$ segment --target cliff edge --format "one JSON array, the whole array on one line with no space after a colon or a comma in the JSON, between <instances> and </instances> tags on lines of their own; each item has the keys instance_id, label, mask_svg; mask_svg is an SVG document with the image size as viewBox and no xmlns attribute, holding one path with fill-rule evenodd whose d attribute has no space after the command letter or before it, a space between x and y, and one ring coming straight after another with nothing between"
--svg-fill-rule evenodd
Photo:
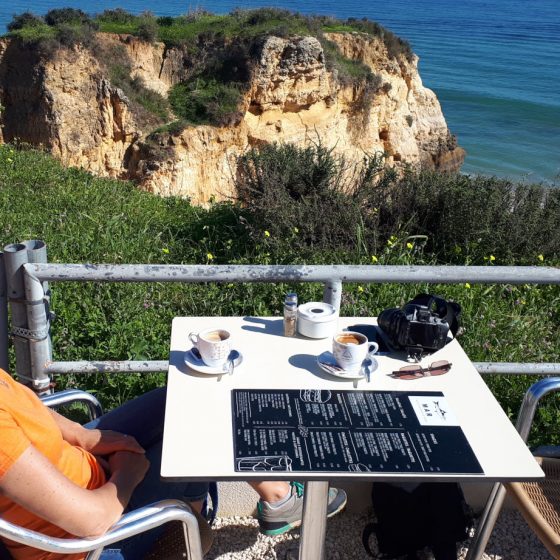
<instances>
[{"instance_id":1,"label":"cliff edge","mask_svg":"<svg viewBox=\"0 0 560 560\"><path fill-rule=\"evenodd\" d=\"M365 153L385 152L387 165L454 171L460 168L465 154L449 131L436 95L422 85L415 54L392 53L383 39L360 32L328 32L320 40L313 36L265 36L256 41L218 38L204 41L197 49L153 43L128 35L96 33L94 46L77 45L47 49L33 48L16 38L0 38L0 142L20 141L45 148L67 165L81 167L99 175L135 179L142 188L158 194L190 197L195 204L234 196L237 158L249 149L266 143L285 142L301 145L317 141L345 157L348 162L361 161ZM234 73L235 81L243 83L237 110L217 124L196 124L183 120L179 126L172 108L166 115L149 112L121 86L128 83L132 92L148 91L165 100L174 87L196 76L202 61L223 59L218 71ZM341 75L341 69L330 63L326 45L343 61L352 61L368 69L368 80L350 80Z\"/></svg>"}]
</instances>

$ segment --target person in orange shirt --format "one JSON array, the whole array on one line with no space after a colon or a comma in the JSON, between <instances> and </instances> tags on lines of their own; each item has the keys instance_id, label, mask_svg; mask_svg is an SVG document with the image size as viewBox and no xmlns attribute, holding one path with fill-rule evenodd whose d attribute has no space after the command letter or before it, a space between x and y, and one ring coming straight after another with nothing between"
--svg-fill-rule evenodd
<instances>
[{"instance_id":1,"label":"person in orange shirt","mask_svg":"<svg viewBox=\"0 0 560 560\"><path fill-rule=\"evenodd\" d=\"M150 461L160 452L165 401L164 389L155 390L128 403L128 413L124 414L117 409L103 416L97 423L100 427L119 424L120 432L106 429L89 429L69 420L45 406L31 390L17 382L0 369L0 516L10 522L54 537L88 537L102 534L118 520L127 506L132 509L159 499L174 497L186 499L199 512L209 489L206 483L163 483L159 481L159 462L153 461L154 468L150 469ZM61 559L61 555L41 551L8 541L7 546L13 558L19 560ZM142 432L142 446L126 429L133 433ZM83 558L85 554L65 555L69 559ZM135 505L134 493L140 498Z\"/></svg>"},{"instance_id":2,"label":"person in orange shirt","mask_svg":"<svg viewBox=\"0 0 560 560\"><path fill-rule=\"evenodd\" d=\"M55 537L91 537L103 534L117 521L125 510L133 510L160 499L179 498L188 502L194 511L200 512L208 493L208 482L185 483L162 481L159 474L165 409L165 388L155 389L128 402L84 426L69 420L45 406L33 392L0 369L0 517L17 525ZM261 532L275 536L300 525L303 499L301 484L278 481L263 481L250 483L259 495L258 516ZM153 547L165 527L160 527L112 545L120 553L111 557L137 560ZM86 554L60 555L39 550L6 540L6 544L14 560L82 560ZM327 513L329 517L341 511L347 502L344 491L331 488Z\"/></svg>"}]
</instances>

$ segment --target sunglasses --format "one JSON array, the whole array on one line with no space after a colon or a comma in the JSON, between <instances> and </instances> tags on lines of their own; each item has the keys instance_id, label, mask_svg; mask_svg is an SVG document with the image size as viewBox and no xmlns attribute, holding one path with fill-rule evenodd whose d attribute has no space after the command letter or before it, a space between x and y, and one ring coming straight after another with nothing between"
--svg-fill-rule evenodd
<instances>
[{"instance_id":1,"label":"sunglasses","mask_svg":"<svg viewBox=\"0 0 560 560\"><path fill-rule=\"evenodd\" d=\"M445 360L443 360L434 362L424 369L418 365L412 365L403 367L396 371L393 371L390 375L391 377L399 379L411 380L423 377L443 375L451 369L452 364Z\"/></svg>"}]
</instances>

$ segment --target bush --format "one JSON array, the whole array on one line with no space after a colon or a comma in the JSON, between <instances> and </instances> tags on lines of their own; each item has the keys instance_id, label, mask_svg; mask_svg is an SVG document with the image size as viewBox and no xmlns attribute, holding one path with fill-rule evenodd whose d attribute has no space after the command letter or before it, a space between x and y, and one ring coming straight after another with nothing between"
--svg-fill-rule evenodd
<instances>
[{"instance_id":1,"label":"bush","mask_svg":"<svg viewBox=\"0 0 560 560\"><path fill-rule=\"evenodd\" d=\"M421 173L407 172L403 178L381 188L371 189L361 193L363 207L379 208L378 214L365 216L367 229L379 230L385 238L397 231L410 235L428 235L427 250L449 262L482 264L491 254L501 263L534 264L537 255L541 254L548 258L557 257L560 244L560 231L557 226L560 213L560 189L534 185L515 184L507 180L480 176L472 177L457 174Z\"/></svg>"},{"instance_id":2,"label":"bush","mask_svg":"<svg viewBox=\"0 0 560 560\"><path fill-rule=\"evenodd\" d=\"M356 233L360 223L360 209L353 198L346 193L349 186L349 168L343 158L334 156L332 152L319 144L303 148L287 144L265 146L259 149L253 149L240 159L237 172L237 191L239 200L247 209L253 235L258 236L264 231L269 231L272 239L278 241L294 238L293 232L298 232L293 251L307 253L310 247L316 250L346 250L355 248ZM355 173L362 176L366 172L367 164Z\"/></svg>"},{"instance_id":3,"label":"bush","mask_svg":"<svg viewBox=\"0 0 560 560\"><path fill-rule=\"evenodd\" d=\"M101 22L107 23L128 24L134 23L136 19L136 16L125 10L121 8L117 8L113 10L106 10L97 16L97 20Z\"/></svg>"},{"instance_id":4,"label":"bush","mask_svg":"<svg viewBox=\"0 0 560 560\"><path fill-rule=\"evenodd\" d=\"M7 26L7 30L10 32L22 29L26 27L35 27L44 25L44 21L42 17L37 16L30 12L26 12L14 16L12 20Z\"/></svg>"},{"instance_id":5,"label":"bush","mask_svg":"<svg viewBox=\"0 0 560 560\"><path fill-rule=\"evenodd\" d=\"M425 250L444 262L462 264L491 264L490 256L501 264L537 264L539 255L546 260L560 258L560 189L534 185L519 185L503 179L431 172L406 172L401 178L392 170L382 170L382 157L368 157L352 172L345 161L320 145L303 148L287 145L272 145L253 150L240 159L237 176L238 199L248 208L254 235L267 229L278 240L290 238L293 227L299 230L295 250L305 251L309 246L345 250L362 250L368 254L380 254L391 237L422 236L426 237Z\"/></svg>"},{"instance_id":6,"label":"bush","mask_svg":"<svg viewBox=\"0 0 560 560\"><path fill-rule=\"evenodd\" d=\"M157 39L159 30L159 26L157 20L153 15L149 13L144 13L138 20L138 26L136 34L138 37L145 41L152 43Z\"/></svg>"},{"instance_id":7,"label":"bush","mask_svg":"<svg viewBox=\"0 0 560 560\"><path fill-rule=\"evenodd\" d=\"M56 26L56 37L60 44L69 47L77 44L81 44L87 46L91 45L95 37L94 32L91 27L88 26L74 25L62 23Z\"/></svg>"},{"instance_id":8,"label":"bush","mask_svg":"<svg viewBox=\"0 0 560 560\"><path fill-rule=\"evenodd\" d=\"M239 85L223 83L211 78L209 79L198 77L186 82L175 84L168 93L169 102L175 114L191 123L221 125L230 124L238 122L241 116L238 109L242 96Z\"/></svg>"},{"instance_id":9,"label":"bush","mask_svg":"<svg viewBox=\"0 0 560 560\"><path fill-rule=\"evenodd\" d=\"M71 8L63 8L59 9L53 9L47 12L44 19L47 24L51 26L57 26L62 24L69 25L86 25L93 26L93 22L89 16L86 13L79 9Z\"/></svg>"},{"instance_id":10,"label":"bush","mask_svg":"<svg viewBox=\"0 0 560 560\"><path fill-rule=\"evenodd\" d=\"M141 107L146 111L160 120L166 120L169 115L169 105L167 100L159 93L146 87L142 79L139 77L132 78L130 64L123 49L120 49L111 56L113 63L109 68L109 76L113 85L120 88L131 101Z\"/></svg>"}]
</instances>

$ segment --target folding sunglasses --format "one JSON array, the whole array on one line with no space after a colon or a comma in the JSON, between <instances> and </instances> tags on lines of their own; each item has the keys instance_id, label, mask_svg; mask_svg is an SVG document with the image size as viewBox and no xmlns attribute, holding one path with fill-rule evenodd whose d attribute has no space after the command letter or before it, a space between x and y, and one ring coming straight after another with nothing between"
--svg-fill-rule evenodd
<instances>
[{"instance_id":1,"label":"folding sunglasses","mask_svg":"<svg viewBox=\"0 0 560 560\"><path fill-rule=\"evenodd\" d=\"M446 374L451 368L452 364L445 360L444 360L434 362L424 369L418 365L405 366L396 371L393 371L390 375L394 378L409 380L430 376L436 376Z\"/></svg>"}]
</instances>

